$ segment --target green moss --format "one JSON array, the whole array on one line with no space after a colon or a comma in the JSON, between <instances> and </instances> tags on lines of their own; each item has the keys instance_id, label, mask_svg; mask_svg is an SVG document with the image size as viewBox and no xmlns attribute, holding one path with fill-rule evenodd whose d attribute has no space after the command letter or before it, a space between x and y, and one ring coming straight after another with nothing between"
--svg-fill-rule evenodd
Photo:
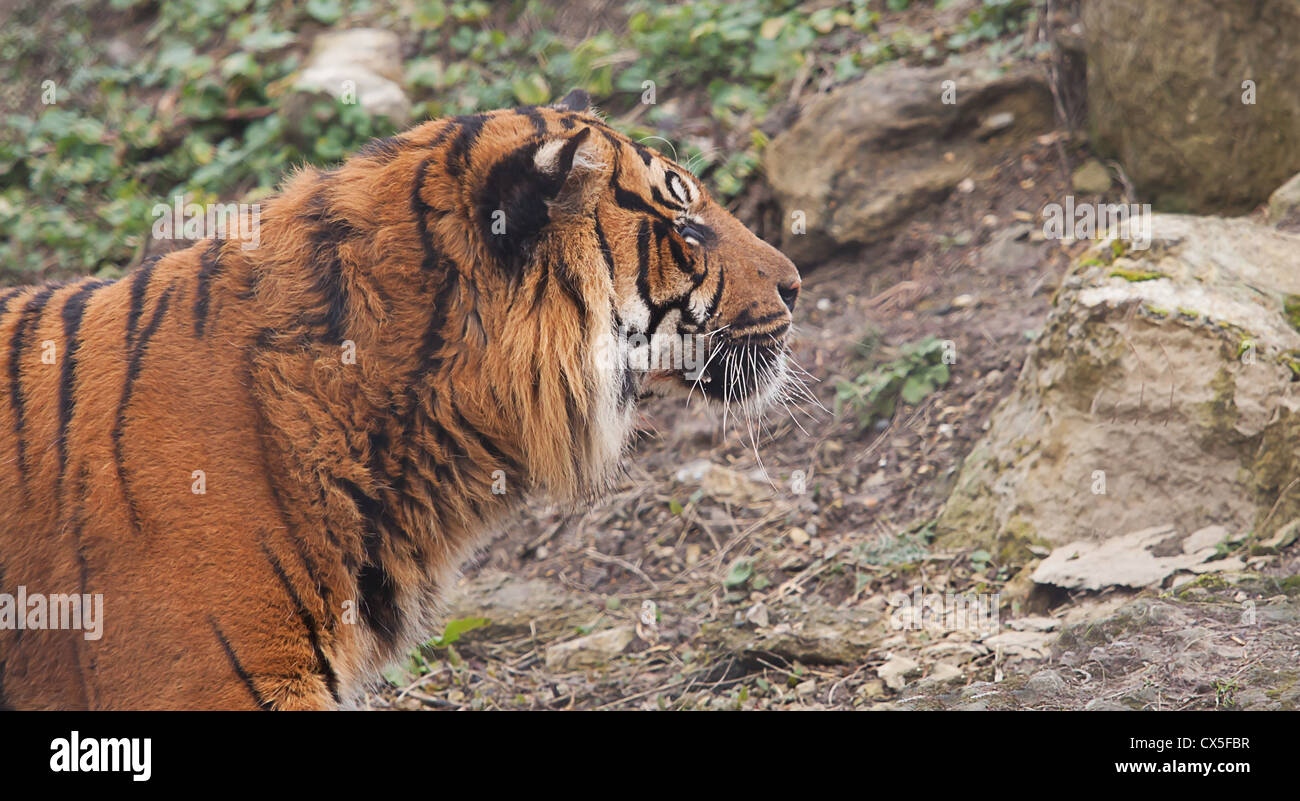
<instances>
[{"instance_id":1,"label":"green moss","mask_svg":"<svg viewBox=\"0 0 1300 801\"><path fill-rule=\"evenodd\" d=\"M1174 591L1174 597L1180 600L1196 600L1198 596L1202 596L1209 593L1231 589L1231 585L1221 577L1213 574L1205 574L1185 584Z\"/></svg>"},{"instance_id":2,"label":"green moss","mask_svg":"<svg viewBox=\"0 0 1300 801\"><path fill-rule=\"evenodd\" d=\"M1220 367L1209 385L1214 394L1213 399L1203 404L1209 416L1209 428L1214 431L1225 432L1234 430L1239 418L1239 413L1235 401L1236 388L1234 376L1224 367Z\"/></svg>"},{"instance_id":3,"label":"green moss","mask_svg":"<svg viewBox=\"0 0 1300 801\"><path fill-rule=\"evenodd\" d=\"M1246 464L1251 473L1257 513L1254 529L1260 539L1265 539L1273 535L1290 521L1300 516L1300 493L1289 487L1300 473L1300 454L1296 454L1295 443L1300 435L1300 416L1282 408L1277 410L1276 417L1262 431L1250 451L1251 459Z\"/></svg>"},{"instance_id":4,"label":"green moss","mask_svg":"<svg viewBox=\"0 0 1300 801\"><path fill-rule=\"evenodd\" d=\"M1001 565L1023 565L1035 557L1030 548L1034 546L1046 546L1050 545L1039 537L1034 526L1018 514L1010 519L1005 527L998 535L995 545L997 562Z\"/></svg>"},{"instance_id":5,"label":"green moss","mask_svg":"<svg viewBox=\"0 0 1300 801\"><path fill-rule=\"evenodd\" d=\"M1136 607L1130 605L1103 619L1083 622L1066 626L1059 638L1057 646L1063 650L1082 649L1106 645L1129 630L1130 626L1141 616L1133 614Z\"/></svg>"},{"instance_id":6,"label":"green moss","mask_svg":"<svg viewBox=\"0 0 1300 801\"><path fill-rule=\"evenodd\" d=\"M1289 597L1293 595L1300 594L1300 575L1293 575L1282 579L1278 582L1282 593Z\"/></svg>"},{"instance_id":7,"label":"green moss","mask_svg":"<svg viewBox=\"0 0 1300 801\"><path fill-rule=\"evenodd\" d=\"M1300 331L1300 295L1288 294L1283 296L1283 305L1286 318L1293 329Z\"/></svg>"},{"instance_id":8,"label":"green moss","mask_svg":"<svg viewBox=\"0 0 1300 801\"><path fill-rule=\"evenodd\" d=\"M1279 700L1294 687L1300 678L1300 674L1291 673L1281 675L1279 685L1273 688L1265 690L1266 696L1274 700Z\"/></svg>"},{"instance_id":9,"label":"green moss","mask_svg":"<svg viewBox=\"0 0 1300 801\"><path fill-rule=\"evenodd\" d=\"M1139 282L1167 278L1166 274L1155 271L1124 268L1117 268L1110 271L1109 277L1118 277L1130 282Z\"/></svg>"}]
</instances>

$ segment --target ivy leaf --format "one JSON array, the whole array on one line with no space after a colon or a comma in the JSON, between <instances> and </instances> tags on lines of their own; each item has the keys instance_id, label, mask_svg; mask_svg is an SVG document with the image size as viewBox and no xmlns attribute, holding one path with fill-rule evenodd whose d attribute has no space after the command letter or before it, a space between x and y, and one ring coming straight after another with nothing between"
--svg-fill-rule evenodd
<instances>
[{"instance_id":1,"label":"ivy leaf","mask_svg":"<svg viewBox=\"0 0 1300 801\"><path fill-rule=\"evenodd\" d=\"M923 379L917 376L909 376L904 383L900 392L900 398L906 403L914 406L920 403L933 389L932 385Z\"/></svg>"},{"instance_id":2,"label":"ivy leaf","mask_svg":"<svg viewBox=\"0 0 1300 801\"><path fill-rule=\"evenodd\" d=\"M285 32L273 32L266 28L259 28L243 39L242 44L245 48L256 52L261 51L275 50L293 43L296 37L293 33Z\"/></svg>"},{"instance_id":3,"label":"ivy leaf","mask_svg":"<svg viewBox=\"0 0 1300 801\"><path fill-rule=\"evenodd\" d=\"M539 73L534 72L516 79L511 84L511 88L516 98L525 105L538 105L543 104L551 98L551 88L546 79Z\"/></svg>"},{"instance_id":4,"label":"ivy leaf","mask_svg":"<svg viewBox=\"0 0 1300 801\"><path fill-rule=\"evenodd\" d=\"M433 647L445 647L458 641L464 633L486 626L490 622L487 618L479 617L472 617L449 621L442 635L428 643Z\"/></svg>"},{"instance_id":5,"label":"ivy leaf","mask_svg":"<svg viewBox=\"0 0 1300 801\"><path fill-rule=\"evenodd\" d=\"M306 7L307 14L317 21L330 26L343 17L343 10L341 0L308 0Z\"/></svg>"},{"instance_id":6,"label":"ivy leaf","mask_svg":"<svg viewBox=\"0 0 1300 801\"><path fill-rule=\"evenodd\" d=\"M731 589L739 587L745 584L753 574L753 565L749 560L739 559L732 563L727 575L724 579L723 583L726 588Z\"/></svg>"}]
</instances>

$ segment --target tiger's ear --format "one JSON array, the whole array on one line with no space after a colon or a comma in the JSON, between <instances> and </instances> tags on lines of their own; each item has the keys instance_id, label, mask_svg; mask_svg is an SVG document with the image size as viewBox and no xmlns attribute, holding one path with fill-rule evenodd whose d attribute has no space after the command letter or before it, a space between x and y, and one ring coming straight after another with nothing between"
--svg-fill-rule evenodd
<instances>
[{"instance_id":1,"label":"tiger's ear","mask_svg":"<svg viewBox=\"0 0 1300 801\"><path fill-rule=\"evenodd\" d=\"M605 183L606 168L599 150L598 137L591 137L591 127L584 126L544 140L534 148L521 148L494 165L478 193L478 217L488 249L507 272L518 275L529 258L532 243L548 224L591 211Z\"/></svg>"},{"instance_id":2,"label":"tiger's ear","mask_svg":"<svg viewBox=\"0 0 1300 801\"><path fill-rule=\"evenodd\" d=\"M587 92L581 89L574 89L567 94L559 101L554 106L559 109L577 112L584 112L588 110L591 104L590 97Z\"/></svg>"},{"instance_id":3,"label":"tiger's ear","mask_svg":"<svg viewBox=\"0 0 1300 801\"><path fill-rule=\"evenodd\" d=\"M558 183L558 188L551 197L550 207L554 215L580 215L590 211L607 181L607 168L600 150L598 137L593 137L591 127L583 126L566 136L551 139L538 148L534 162L539 171Z\"/></svg>"}]
</instances>

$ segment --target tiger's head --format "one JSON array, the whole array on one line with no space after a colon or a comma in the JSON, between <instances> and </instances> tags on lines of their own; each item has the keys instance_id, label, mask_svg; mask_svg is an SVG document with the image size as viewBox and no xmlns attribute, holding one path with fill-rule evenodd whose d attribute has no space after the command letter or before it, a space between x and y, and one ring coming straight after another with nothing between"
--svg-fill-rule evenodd
<instances>
[{"instance_id":1,"label":"tiger's head","mask_svg":"<svg viewBox=\"0 0 1300 801\"><path fill-rule=\"evenodd\" d=\"M620 339L629 370L638 375L642 389L659 394L699 390L703 396L727 403L736 402L761 412L783 389L789 375L785 352L801 278L789 259L755 235L711 197L700 181L678 164L640 144L611 138L605 142L620 151L630 148L631 157L621 151L616 158L617 168L595 211L598 237L611 256Z\"/></svg>"},{"instance_id":2,"label":"tiger's head","mask_svg":"<svg viewBox=\"0 0 1300 801\"><path fill-rule=\"evenodd\" d=\"M590 108L586 93L573 92L557 105L495 111L428 122L394 139L369 146L331 181L351 187L332 195L333 208L365 229L390 268L371 271L400 303L414 304L413 317L430 314L429 335L413 347L379 339L399 362L412 352L435 357L411 368L439 367L426 381L435 393L455 397L458 408L494 441L515 445L524 482L569 497L607 488L635 431L637 400L649 394L699 394L755 416L796 387L786 349L800 280L794 265L725 210L688 169L613 130ZM408 186L409 203L375 202L401 191ZM385 246L391 242L420 242L416 253ZM355 207L337 208L345 196Z\"/></svg>"},{"instance_id":3,"label":"tiger's head","mask_svg":"<svg viewBox=\"0 0 1300 801\"><path fill-rule=\"evenodd\" d=\"M801 278L791 260L755 235L711 197L697 177L667 157L614 131L590 110L587 94L576 90L554 107L523 110L535 127L518 142L518 149L487 176L479 207L480 224L493 257L520 273L553 257L546 243L566 243L560 258L572 267L596 262L608 274L613 348L601 351L622 363L612 365L620 380L620 401L626 403L635 395L699 392L706 397L760 411L781 394L790 378L786 349Z\"/></svg>"}]
</instances>

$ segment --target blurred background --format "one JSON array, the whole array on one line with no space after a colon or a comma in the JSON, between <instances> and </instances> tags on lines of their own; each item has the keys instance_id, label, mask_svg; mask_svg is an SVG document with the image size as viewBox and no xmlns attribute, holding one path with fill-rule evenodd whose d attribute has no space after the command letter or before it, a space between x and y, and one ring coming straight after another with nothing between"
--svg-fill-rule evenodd
<instances>
[{"instance_id":1,"label":"blurred background","mask_svg":"<svg viewBox=\"0 0 1300 801\"><path fill-rule=\"evenodd\" d=\"M728 201L741 195L752 179L768 137L782 128L798 100L894 60L931 61L981 46L1016 47L998 39L1023 27L1028 0L952 3L939 21L931 3L883 2L808 3L750 0L739 2L446 2L442 0L313 0L293 3L268 0L111 0L104 2L10 3L0 45L7 74L0 105L6 114L3 230L7 235L0 261L15 279L29 280L62 270L115 273L145 251L152 204L179 191L202 202L236 197L251 202L272 192L286 170L299 163L333 164L368 140L428 118L556 100L572 88L586 89L619 128L637 137L660 135ZM342 97L336 75L349 69L363 73L351 104ZM656 103L642 103L646 80L653 82ZM47 81L55 83L56 103L44 103Z\"/></svg>"},{"instance_id":2,"label":"blurred background","mask_svg":"<svg viewBox=\"0 0 1300 801\"><path fill-rule=\"evenodd\" d=\"M743 222L790 255L804 274L795 350L809 393L760 421L728 419L700 403L648 402L628 476L608 501L583 509L536 504L468 568L450 597L447 629L394 669L367 703L376 708L1293 708L1299 698L1300 482L1295 386L1300 362L1300 7L1281 0L812 0L503 2L424 0L115 0L83 2L0 2L0 286L87 274L118 277L149 254L183 244L151 237L155 203L258 202L298 164L335 164L366 142L434 117L551 101L582 87L615 127L688 165ZM953 598L971 600L976 620L960 615Z\"/></svg>"}]
</instances>

